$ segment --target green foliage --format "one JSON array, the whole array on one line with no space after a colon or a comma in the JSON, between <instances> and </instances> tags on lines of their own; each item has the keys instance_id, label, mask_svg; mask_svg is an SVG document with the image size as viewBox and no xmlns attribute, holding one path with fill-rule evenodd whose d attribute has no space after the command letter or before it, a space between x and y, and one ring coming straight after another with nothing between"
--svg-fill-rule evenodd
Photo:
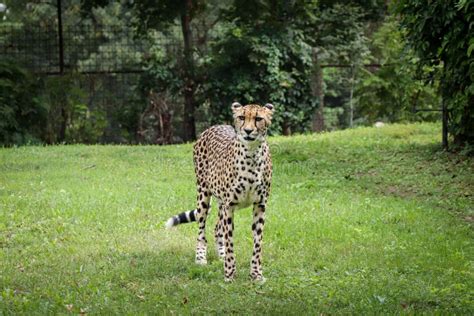
<instances>
[{"instance_id":1,"label":"green foliage","mask_svg":"<svg viewBox=\"0 0 474 316\"><path fill-rule=\"evenodd\" d=\"M343 116L344 110L342 107L325 107L324 110L325 127L328 131L332 131L338 129L340 126L340 118L342 114Z\"/></svg>"},{"instance_id":2,"label":"green foliage","mask_svg":"<svg viewBox=\"0 0 474 316\"><path fill-rule=\"evenodd\" d=\"M99 142L104 129L107 124L104 113L99 109L91 111L83 102L84 98L84 91L79 88L77 77L73 75L59 77L40 78L31 74L11 61L1 61L0 66L0 113L0 145L18 145L44 143L55 143L64 141L70 143L95 143ZM65 132L65 139L60 139L61 130Z\"/></svg>"},{"instance_id":3,"label":"green foliage","mask_svg":"<svg viewBox=\"0 0 474 316\"><path fill-rule=\"evenodd\" d=\"M405 43L397 21L393 18L388 18L372 36L373 54L374 61L385 66L377 69L370 69L360 68L358 74L360 79L356 87L355 93L357 106L357 117L367 123L373 123L378 120L393 122L420 120L432 120L439 119L439 113L431 112L414 113L416 109L431 110L439 110L441 106L440 101L436 94L437 81L427 85L419 77L427 77L433 74L434 68L426 66L420 74L418 67L419 59L414 56L412 52L404 49Z\"/></svg>"},{"instance_id":4,"label":"green foliage","mask_svg":"<svg viewBox=\"0 0 474 316\"><path fill-rule=\"evenodd\" d=\"M40 98L40 83L28 72L10 60L2 60L0 63L0 145L11 145L15 144L20 145L30 143L39 143L41 138L47 118L47 108Z\"/></svg>"},{"instance_id":5,"label":"green foliage","mask_svg":"<svg viewBox=\"0 0 474 316\"><path fill-rule=\"evenodd\" d=\"M228 108L233 101L238 101L244 103L261 103L272 102L277 108L274 120L273 131L280 133L283 121L288 122L293 131L301 132L307 130L312 111L317 104L311 93L312 47L308 45L307 34L300 28L299 19L309 14L305 6L292 4L285 7L277 1L244 2L236 1L231 9L227 14L234 19L234 23L222 37L215 40L213 44L211 56L205 65L209 73L208 78L204 86L205 95L209 98L214 122L228 120L230 116ZM256 13L260 16L254 19Z\"/></svg>"},{"instance_id":6,"label":"green foliage","mask_svg":"<svg viewBox=\"0 0 474 316\"><path fill-rule=\"evenodd\" d=\"M314 41L313 45L317 46L322 51L318 52L323 63L330 63L348 65L352 64L357 65L367 60L370 54L368 43L368 39L365 34L365 29L366 25L364 20L365 14L361 7L349 4L339 4L337 3L332 6L318 10L316 30L316 36L312 34Z\"/></svg>"},{"instance_id":7,"label":"green foliage","mask_svg":"<svg viewBox=\"0 0 474 316\"><path fill-rule=\"evenodd\" d=\"M136 18L129 1L87 1L73 0L62 2L63 29L65 44L65 56L66 74L63 78L57 77L39 78L43 86L42 101L48 110L48 120L44 127L45 132L42 138L46 143L71 142L80 142L95 143L100 141L115 142L134 142L140 112L146 105L146 100L138 100L141 96L136 87L139 75L134 73L125 75L107 74L111 69L119 72L140 69L146 42L141 38L137 37L132 24ZM13 33L5 32L8 42L21 43L25 41L24 32L32 29L40 32L32 34L32 38L43 37L49 41L29 51L21 51L26 61L32 60L51 71L55 71L57 54L50 51L57 45L57 23L55 3L35 2L21 0L8 6L12 12L7 21L16 27ZM104 74L90 75L81 75L77 72L97 72ZM103 118L108 122L104 128ZM86 104L89 110L83 109Z\"/></svg>"},{"instance_id":8,"label":"green foliage","mask_svg":"<svg viewBox=\"0 0 474 316\"><path fill-rule=\"evenodd\" d=\"M401 17L401 21L406 31L408 41L420 58L419 65L441 65L439 69L441 94L450 112L451 120L450 128L457 144L474 144L474 67L473 40L471 35L474 31L474 0L436 0L427 5L423 1L411 0L397 1L396 8Z\"/></svg>"},{"instance_id":9,"label":"green foliage","mask_svg":"<svg viewBox=\"0 0 474 316\"><path fill-rule=\"evenodd\" d=\"M222 123L230 120L228 108L233 101L266 103L273 102L277 108L272 133L308 131L318 103L314 87L316 63L353 65L352 68L324 68L326 129L348 128L350 96L353 90L356 122L367 124L379 119L390 121L433 120L439 116L436 112L412 113L413 109L435 109L441 106L435 91L440 86L450 107L454 133L471 130L472 76L474 42L467 35L472 29L467 24L472 18L472 1L436 1L429 9L420 2L405 0L397 4L409 38L415 49L404 49L404 34L398 30L398 23L394 17L387 17L386 1L325 1L247 0L239 1L197 0L187 7L185 1L136 1L70 0L63 3L64 31L79 30L73 37L67 39L66 70L71 71L144 69L142 74L127 74L129 81L123 86L116 75L39 80L46 90L36 100L47 113L39 138L47 143L87 141L134 142L140 115L147 106L147 94L151 89L168 97L176 128L186 118L183 104L199 108L195 115L199 131L213 123ZM48 42L21 53L43 66L51 62L45 53L48 47L56 44L56 7L48 2L6 1L11 13L5 14L3 25L14 27L11 35L0 37L0 41L20 40L23 29L36 28L47 35ZM184 52L182 19L188 16L193 39L188 52ZM388 65L380 69L366 69L361 65L374 62ZM443 62L439 65L430 61L439 57ZM179 134L188 129L179 127L174 130ZM421 78L428 77L429 84L422 83Z\"/></svg>"},{"instance_id":10,"label":"green foliage","mask_svg":"<svg viewBox=\"0 0 474 316\"><path fill-rule=\"evenodd\" d=\"M168 216L195 206L195 187L191 144L172 146L85 146L77 145L0 149L0 314L161 314L190 315L194 314L309 315L346 315L437 314L472 315L473 249L473 168L472 159L439 151L440 124L390 125L380 129L364 128L322 134L291 137L273 137L269 139L274 165L274 176L265 225L263 267L268 282L261 284L252 283L248 277L252 246L252 212L248 208L235 213L235 249L237 261L237 278L231 285L223 282L223 265L215 253L213 228L216 218L216 202L212 206L207 225L209 262L207 266L194 265L197 224L182 225L172 231L162 228Z\"/></svg>"},{"instance_id":11,"label":"green foliage","mask_svg":"<svg viewBox=\"0 0 474 316\"><path fill-rule=\"evenodd\" d=\"M152 29L164 30L175 24L176 20L186 13L186 8L185 1L165 0L145 0L141 1L137 1L132 4L137 18L134 23L141 34L145 34ZM202 0L192 0L191 12L191 17L193 18L200 13L206 8L206 1Z\"/></svg>"},{"instance_id":12,"label":"green foliage","mask_svg":"<svg viewBox=\"0 0 474 316\"><path fill-rule=\"evenodd\" d=\"M72 120L79 117L76 111L83 103L84 92L78 85L78 78L74 75L67 75L65 76L56 76L43 79L43 101L48 108L46 130L43 139L47 143L52 144L71 141L75 143L75 140L66 138L67 135L75 132L68 133L68 128L79 122L73 122ZM94 125L91 121L90 125Z\"/></svg>"},{"instance_id":13,"label":"green foliage","mask_svg":"<svg viewBox=\"0 0 474 316\"><path fill-rule=\"evenodd\" d=\"M90 111L86 104L74 104L74 106L71 113L70 122L66 131L66 143L77 143L94 144L100 142L101 136L102 136L107 125L106 115L102 110Z\"/></svg>"},{"instance_id":14,"label":"green foliage","mask_svg":"<svg viewBox=\"0 0 474 316\"><path fill-rule=\"evenodd\" d=\"M330 8L342 4L348 4L359 7L364 13L364 20L369 21L377 21L382 19L386 13L387 9L387 0L369 0L371 1L363 0L352 0L348 1L344 0L317 0L318 4L324 9ZM345 21L340 21L343 23Z\"/></svg>"},{"instance_id":15,"label":"green foliage","mask_svg":"<svg viewBox=\"0 0 474 316\"><path fill-rule=\"evenodd\" d=\"M142 61L144 44L142 40L136 36L136 30L131 26L136 19L127 1L112 1L105 6L99 6L94 8L90 13L90 17L84 20L79 23L79 29L83 29L84 35L80 36L76 36L67 43L72 46L79 47L86 45L92 46L89 49L68 54L73 57L67 63L72 64L75 69L84 71L91 70L96 71L101 70L106 71L117 70L121 71L136 70ZM78 29L78 26L66 23L65 28L65 33L70 29Z\"/></svg>"},{"instance_id":16,"label":"green foliage","mask_svg":"<svg viewBox=\"0 0 474 316\"><path fill-rule=\"evenodd\" d=\"M149 36L150 46L147 58L144 62L144 73L141 79L141 89L146 93L152 89L157 92L168 92L178 96L182 93L183 85L184 84L180 77L181 76L182 58L178 53L182 52L173 45L173 49L166 45L162 45L158 40L164 34L154 31L150 31Z\"/></svg>"},{"instance_id":17,"label":"green foliage","mask_svg":"<svg viewBox=\"0 0 474 316\"><path fill-rule=\"evenodd\" d=\"M332 125L325 124L327 129L350 127L351 106L351 90L353 91L359 80L358 72L363 63L368 62L371 55L369 48L370 40L367 36L368 30L367 16L368 12L364 7L353 3L336 2L331 4L322 3L318 12L317 35L313 45L317 46L319 63L345 66L347 67L329 67L323 68L324 90L324 108L342 109L342 114L338 111L331 111L339 114L323 119ZM377 19L370 22L375 23Z\"/></svg>"}]
</instances>

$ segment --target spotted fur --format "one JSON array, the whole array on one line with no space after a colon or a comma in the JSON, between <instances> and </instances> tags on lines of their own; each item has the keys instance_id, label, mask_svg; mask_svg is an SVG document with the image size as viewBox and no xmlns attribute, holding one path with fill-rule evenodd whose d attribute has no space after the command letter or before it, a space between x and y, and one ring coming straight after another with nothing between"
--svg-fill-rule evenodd
<instances>
[{"instance_id":1,"label":"spotted fur","mask_svg":"<svg viewBox=\"0 0 474 316\"><path fill-rule=\"evenodd\" d=\"M224 272L226 281L233 280L236 270L233 239L234 224L233 217L234 213L237 209L253 206L253 252L250 273L251 278L257 280L263 280L261 263L262 239L265 220L265 210L270 191L272 171L272 164L269 148L265 138L272 119L273 105L269 104L262 106L252 104L243 106L235 102L232 106L234 121L234 127L226 125L214 126L204 131L194 146L194 160L197 183L197 205L196 209L179 214L169 219L166 226L170 227L184 223L197 221L199 228L196 250L196 263L201 264L206 264L207 241L205 235L205 226L210 204L211 195L217 201L219 212L218 218L215 228L215 238L219 257L224 260Z\"/></svg>"}]
</instances>

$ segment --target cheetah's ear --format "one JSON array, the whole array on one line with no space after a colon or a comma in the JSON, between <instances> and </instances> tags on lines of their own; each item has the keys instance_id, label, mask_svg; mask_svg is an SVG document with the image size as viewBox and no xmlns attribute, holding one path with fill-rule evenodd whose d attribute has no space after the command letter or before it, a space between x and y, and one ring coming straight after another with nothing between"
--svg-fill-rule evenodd
<instances>
[{"instance_id":1,"label":"cheetah's ear","mask_svg":"<svg viewBox=\"0 0 474 316\"><path fill-rule=\"evenodd\" d=\"M237 102L233 102L235 103L232 103L232 111L234 112L238 109L242 107L243 106L239 103Z\"/></svg>"},{"instance_id":2,"label":"cheetah's ear","mask_svg":"<svg viewBox=\"0 0 474 316\"><path fill-rule=\"evenodd\" d=\"M274 108L274 106L270 103L268 103L263 106L273 112Z\"/></svg>"}]
</instances>

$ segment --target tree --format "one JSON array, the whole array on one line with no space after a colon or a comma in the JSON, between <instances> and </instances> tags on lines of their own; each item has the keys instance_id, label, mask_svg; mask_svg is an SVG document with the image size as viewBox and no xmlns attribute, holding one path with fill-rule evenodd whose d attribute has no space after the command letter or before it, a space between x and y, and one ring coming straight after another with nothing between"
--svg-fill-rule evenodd
<instances>
[{"instance_id":1,"label":"tree","mask_svg":"<svg viewBox=\"0 0 474 316\"><path fill-rule=\"evenodd\" d=\"M314 50L315 70L315 78L312 80L316 83L314 90L319 101L319 105L313 116L313 131L318 132L325 130L324 115L324 102L323 69L321 64L327 63L332 64L353 65L351 73L351 94L353 83L354 67L358 67L369 55L368 40L365 34L365 13L362 8L357 5L351 4L332 3L331 5L323 3L319 9L318 14L316 35L312 44L318 48ZM350 111L352 116L352 107Z\"/></svg>"},{"instance_id":2,"label":"tree","mask_svg":"<svg viewBox=\"0 0 474 316\"><path fill-rule=\"evenodd\" d=\"M322 64L333 63L340 64L361 64L368 55L368 41L365 35L367 21L371 21L380 18L375 6L385 1L373 1L368 4L363 1L340 1L332 2L268 0L258 1L235 1L224 16L226 20L231 22L227 32L216 40L208 66L210 74L206 86L214 116L225 118L219 110L221 106L236 100L255 101L263 102L269 98L277 107L273 128L284 134L311 130L316 131L324 131L324 93Z\"/></svg>"},{"instance_id":3,"label":"tree","mask_svg":"<svg viewBox=\"0 0 474 316\"><path fill-rule=\"evenodd\" d=\"M127 1L87 0L61 0L62 7L64 51L64 72L59 76L44 75L44 73L59 73L58 21L56 1L33 1L20 0L7 4L9 9L2 23L2 40L9 43L6 53L18 56L18 63L36 73L35 78L43 87L36 99L41 100L43 106L47 111L47 117L41 138L45 143L80 142L94 143L104 140L105 126L122 125L113 132L120 134L128 128L134 136L139 115L128 115L133 124L120 124L125 121L117 118L128 110L120 103L129 104L130 102L117 102L117 88L113 91L104 87L119 85L121 77L107 74L86 76L77 73L83 71L95 72L127 69L138 64L143 46L139 39L134 38L130 27L132 18ZM129 96L134 87L130 84L120 97Z\"/></svg>"},{"instance_id":4,"label":"tree","mask_svg":"<svg viewBox=\"0 0 474 316\"><path fill-rule=\"evenodd\" d=\"M13 62L8 60L1 60L0 66L0 145L4 145L23 144L31 142L35 143L39 142L44 131L47 119L47 109L38 97L41 86L37 80L28 72Z\"/></svg>"},{"instance_id":5,"label":"tree","mask_svg":"<svg viewBox=\"0 0 474 316\"><path fill-rule=\"evenodd\" d=\"M164 0L158 1L148 0L146 1L136 1L135 6L138 17L137 23L141 32L146 34L147 30L154 29L162 31L167 28L173 25L176 19L180 19L183 43L183 64L179 73L182 83L182 87L181 92L184 98L184 112L183 119L184 141L190 141L196 139L195 111L198 105L195 96L197 84L195 71L194 52L194 43L191 23L194 17L205 8L205 2L202 0L182 0L178 1L170 0Z\"/></svg>"},{"instance_id":6,"label":"tree","mask_svg":"<svg viewBox=\"0 0 474 316\"><path fill-rule=\"evenodd\" d=\"M271 1L235 1L223 15L228 24L224 33L214 41L210 57L205 66L208 70L208 79L204 85L204 92L210 105L213 121L230 120L228 105L235 101L246 103L261 103L272 102L277 109L272 126L273 132L288 134L292 131L303 132L309 129L310 117L306 114L312 112L316 105L316 100L311 94L312 47L307 43L313 35L310 31L314 18L315 2L275 0Z\"/></svg>"},{"instance_id":7,"label":"tree","mask_svg":"<svg viewBox=\"0 0 474 316\"><path fill-rule=\"evenodd\" d=\"M369 61L370 55L369 38L387 12L386 1L382 0L367 1L363 0L342 1L326 0L319 0L317 13L318 21L313 46L317 47L318 56L314 56L320 65L328 64L336 67L325 68L316 66L316 83L318 76L322 78L324 69L324 87L314 90L319 93L320 105L314 114L313 131L326 130L324 113L336 113L343 112L341 125L345 127L353 125L354 107L354 89L358 82L357 75L361 70L364 63Z\"/></svg>"},{"instance_id":8,"label":"tree","mask_svg":"<svg viewBox=\"0 0 474 316\"><path fill-rule=\"evenodd\" d=\"M474 141L474 42L472 35L474 31L474 0L431 0L428 6L424 1L412 0L400 0L395 4L396 11L400 14L402 26L405 31L408 42L420 58L419 66L438 66L440 79L440 91L444 101L450 113L451 119L450 131L454 136L454 142L459 145L472 145Z\"/></svg>"},{"instance_id":9,"label":"tree","mask_svg":"<svg viewBox=\"0 0 474 316\"><path fill-rule=\"evenodd\" d=\"M385 21L371 37L372 63L384 65L382 67L364 68L359 69L359 79L355 93L358 106L357 114L359 122L369 123L371 124L378 120L392 122L420 120L432 120L440 117L438 112L428 111L415 114L414 110L418 109L429 110L435 110L439 109L440 102L436 92L437 81L427 84L420 79L417 73L417 65L420 59L413 55L413 51L406 49L402 33L399 29L399 22L393 17L387 17ZM432 75L434 68L425 66L422 73L422 78Z\"/></svg>"}]
</instances>

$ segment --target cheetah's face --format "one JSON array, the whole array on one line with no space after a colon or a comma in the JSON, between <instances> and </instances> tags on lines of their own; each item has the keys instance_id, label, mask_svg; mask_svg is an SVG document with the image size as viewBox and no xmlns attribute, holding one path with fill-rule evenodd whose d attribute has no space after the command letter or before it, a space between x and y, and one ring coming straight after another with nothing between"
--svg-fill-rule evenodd
<instances>
[{"instance_id":1,"label":"cheetah's face","mask_svg":"<svg viewBox=\"0 0 474 316\"><path fill-rule=\"evenodd\" d=\"M232 104L232 108L234 120L234 126L239 139L245 142L262 141L266 135L267 130L271 123L272 116L274 109L273 105L268 103L264 106L253 104L243 106L239 103L236 102Z\"/></svg>"}]
</instances>

